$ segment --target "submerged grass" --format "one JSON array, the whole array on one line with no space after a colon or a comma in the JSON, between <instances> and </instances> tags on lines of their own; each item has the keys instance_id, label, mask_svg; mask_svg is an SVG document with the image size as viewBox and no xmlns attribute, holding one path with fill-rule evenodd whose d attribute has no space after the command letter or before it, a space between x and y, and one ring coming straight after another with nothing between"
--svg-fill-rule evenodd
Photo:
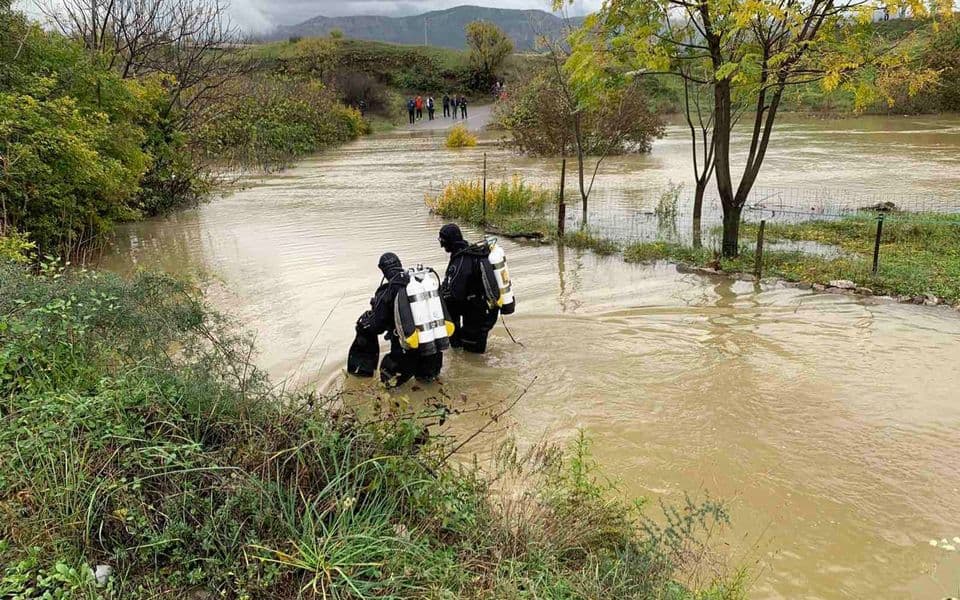
<instances>
[{"instance_id":1,"label":"submerged grass","mask_svg":"<svg viewBox=\"0 0 960 600\"><path fill-rule=\"evenodd\" d=\"M485 217L487 223L499 225L511 224L516 228L521 222L540 228L546 223L543 218L545 207L554 199L550 192L527 183L517 175L505 182L488 182L486 190L486 213L484 213L484 196L482 180L455 180L445 186L443 190L437 195L426 194L425 202L433 213L449 218L461 220L475 224L483 224Z\"/></svg>"},{"instance_id":2,"label":"submerged grass","mask_svg":"<svg viewBox=\"0 0 960 600\"><path fill-rule=\"evenodd\" d=\"M532 237L547 241L557 239L556 223L546 217L546 208L556 201L555 192L527 183L517 175L510 180L503 182L488 182L486 198L486 216L484 216L482 182L478 180L457 180L447 184L437 196L426 195L425 202L432 212L445 217L483 227L496 232L515 237ZM592 250L602 255L614 254L620 250L619 244L602 236L590 229L566 232L562 241L568 247Z\"/></svg>"},{"instance_id":3,"label":"submerged grass","mask_svg":"<svg viewBox=\"0 0 960 600\"><path fill-rule=\"evenodd\" d=\"M763 275L789 281L825 285L834 280L845 279L876 293L916 298L931 294L952 304L960 304L960 214L923 214L896 212L885 215L878 274L872 274L872 259L877 223L877 214L865 212L836 220L820 220L791 224L772 223L767 225L765 235L768 242L813 242L837 248L842 252L836 257L826 257L799 251L766 249L763 258ZM515 177L512 182L488 185L486 219L483 215L481 185L480 181L454 181L437 196L427 196L426 203L436 214L514 236L535 237L548 241L556 239L556 224L545 217L545 208L555 200L552 192L529 185ZM592 250L604 256L622 252L626 262L668 261L715 268L730 273L753 272L755 264L754 243L757 233L757 224L745 223L741 227L741 253L736 259L721 259L715 251L670 241L639 242L623 245L590 228L567 232L562 239L565 246ZM674 192L672 202L661 201L657 214L676 215Z\"/></svg>"},{"instance_id":4,"label":"submerged grass","mask_svg":"<svg viewBox=\"0 0 960 600\"><path fill-rule=\"evenodd\" d=\"M48 268L37 276L11 264L0 268L0 464L0 597L103 598L211 597L248 598L742 598L743 580L701 563L707 530L727 516L717 503L684 504L655 523L597 478L582 440L566 454L547 448L524 459L506 445L494 475L447 463L448 446L433 437L425 419L382 413L365 418L311 393L292 394L279 391L251 364L252 344L231 322L210 310L192 288L165 276L142 274L133 279ZM490 477L523 477L525 494L497 494ZM112 566L113 575L99 587L89 569L99 564ZM368 403L388 402L372 393Z\"/></svg>"}]
</instances>

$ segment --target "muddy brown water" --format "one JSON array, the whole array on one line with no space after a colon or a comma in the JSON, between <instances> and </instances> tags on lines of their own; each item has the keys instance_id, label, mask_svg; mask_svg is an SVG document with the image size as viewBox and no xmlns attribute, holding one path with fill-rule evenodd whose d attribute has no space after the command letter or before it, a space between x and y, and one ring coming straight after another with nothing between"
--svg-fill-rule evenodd
<instances>
[{"instance_id":1,"label":"muddy brown water","mask_svg":"<svg viewBox=\"0 0 960 600\"><path fill-rule=\"evenodd\" d=\"M960 495L960 315L949 309L908 306L681 273L670 265L636 266L584 252L505 242L520 308L508 321L519 347L497 326L487 356L446 355L443 384L452 398L507 399L537 376L526 398L513 410L511 432L523 443L571 439L581 427L592 437L595 457L629 494L680 503L685 492L725 499L734 523L725 536L732 559L751 568L755 598L941 598L960 593L960 588ZM313 158L286 172L247 182L249 188L169 218L124 226L101 264L110 269L156 268L205 280L212 301L254 329L261 353L257 361L277 378L345 386L342 369L355 321L379 280L375 262L382 251L396 251L406 263L422 262L443 269L446 259L435 238L442 221L426 211L422 195L444 178L476 175L484 150L502 170L549 182L557 170L553 162L517 159L487 139L480 148L456 152L443 149L440 134L399 132L363 140ZM826 178L844 188L872 192L931 193L960 205L960 119L878 119L790 122L780 131L763 174L765 185L820 186ZM672 127L651 155L612 160L597 185L608 202L635 203L644 189L686 179L688 160L682 129Z\"/></svg>"}]
</instances>

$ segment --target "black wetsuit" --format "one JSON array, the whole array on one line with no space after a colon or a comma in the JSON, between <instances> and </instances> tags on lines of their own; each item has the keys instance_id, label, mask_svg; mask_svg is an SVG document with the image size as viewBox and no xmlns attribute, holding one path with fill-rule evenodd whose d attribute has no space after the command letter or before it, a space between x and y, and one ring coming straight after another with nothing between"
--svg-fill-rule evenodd
<instances>
[{"instance_id":1,"label":"black wetsuit","mask_svg":"<svg viewBox=\"0 0 960 600\"><path fill-rule=\"evenodd\" d=\"M499 308L490 308L487 300L482 278L480 262L482 257L464 239L454 240L447 242L446 248L452 253L442 287L442 294L456 329L451 339L451 347L461 347L468 352L485 353L489 333L496 324L499 314Z\"/></svg>"},{"instance_id":2,"label":"black wetsuit","mask_svg":"<svg viewBox=\"0 0 960 600\"><path fill-rule=\"evenodd\" d=\"M400 266L398 262L396 267L383 270L387 280L378 287L371 301L371 309L363 314L357 324L357 338L353 345L359 350L369 347L370 336L375 337L385 332L385 337L390 343L390 349L380 363L380 377L382 382L394 385L401 385L414 376L421 381L432 381L439 375L442 365L442 351L428 356L423 356L416 350L404 350L396 334L394 305L397 295L406 292L406 288L410 281L409 276ZM364 362L354 358L354 348L351 348L351 357L348 361L348 370L359 375L372 375L372 370L368 373L349 369L351 359L355 363ZM376 343L377 355L379 355L379 344Z\"/></svg>"}]
</instances>

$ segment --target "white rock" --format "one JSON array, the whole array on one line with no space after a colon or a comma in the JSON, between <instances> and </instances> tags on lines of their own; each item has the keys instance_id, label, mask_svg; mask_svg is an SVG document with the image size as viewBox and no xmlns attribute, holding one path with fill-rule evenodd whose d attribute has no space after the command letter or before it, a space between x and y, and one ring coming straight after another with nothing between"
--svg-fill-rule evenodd
<instances>
[{"instance_id":1,"label":"white rock","mask_svg":"<svg viewBox=\"0 0 960 600\"><path fill-rule=\"evenodd\" d=\"M829 286L835 288L847 290L852 290L857 287L855 283L849 280L833 280L829 282Z\"/></svg>"},{"instance_id":2,"label":"white rock","mask_svg":"<svg viewBox=\"0 0 960 600\"><path fill-rule=\"evenodd\" d=\"M929 541L929 545L933 546L937 546L938 545L938 541L934 539L932 539Z\"/></svg>"},{"instance_id":3,"label":"white rock","mask_svg":"<svg viewBox=\"0 0 960 600\"><path fill-rule=\"evenodd\" d=\"M949 551L954 551L956 550L955 546L948 544L941 547L944 548L942 549Z\"/></svg>"},{"instance_id":4,"label":"white rock","mask_svg":"<svg viewBox=\"0 0 960 600\"><path fill-rule=\"evenodd\" d=\"M97 565L93 573L98 586L105 586L113 572L113 568L108 565Z\"/></svg>"},{"instance_id":5,"label":"white rock","mask_svg":"<svg viewBox=\"0 0 960 600\"><path fill-rule=\"evenodd\" d=\"M951 540L955 543L959 545L960 545L960 537L955 537Z\"/></svg>"}]
</instances>

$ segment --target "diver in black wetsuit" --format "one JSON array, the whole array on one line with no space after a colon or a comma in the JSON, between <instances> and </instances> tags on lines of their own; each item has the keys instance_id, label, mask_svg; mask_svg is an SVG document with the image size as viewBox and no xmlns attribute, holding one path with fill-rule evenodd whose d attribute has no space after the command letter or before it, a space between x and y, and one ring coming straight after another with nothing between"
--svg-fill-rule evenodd
<instances>
[{"instance_id":1,"label":"diver in black wetsuit","mask_svg":"<svg viewBox=\"0 0 960 600\"><path fill-rule=\"evenodd\" d=\"M399 258L394 253L384 253L377 264L386 280L379 286L370 302L372 307L359 318L356 326L357 336L350 350L348 361L348 372L362 376L372 376L379 354L378 334L386 333L385 337L390 343L390 350L380 363L380 379L388 385L401 385L413 377L425 382L432 381L439 375L442 365L442 352L438 351L426 357L417 350L404 350L397 335L394 308L398 293L405 293L411 278L403 268Z\"/></svg>"},{"instance_id":2,"label":"diver in black wetsuit","mask_svg":"<svg viewBox=\"0 0 960 600\"><path fill-rule=\"evenodd\" d=\"M500 308L491 307L486 294L482 277L480 260L490 251L482 247L472 246L465 240L459 227L453 223L442 226L439 235L440 244L451 256L441 289L441 294L444 299L455 326L455 331L450 340L452 347L461 347L466 351L481 354L485 352L489 333L496 324Z\"/></svg>"}]
</instances>

